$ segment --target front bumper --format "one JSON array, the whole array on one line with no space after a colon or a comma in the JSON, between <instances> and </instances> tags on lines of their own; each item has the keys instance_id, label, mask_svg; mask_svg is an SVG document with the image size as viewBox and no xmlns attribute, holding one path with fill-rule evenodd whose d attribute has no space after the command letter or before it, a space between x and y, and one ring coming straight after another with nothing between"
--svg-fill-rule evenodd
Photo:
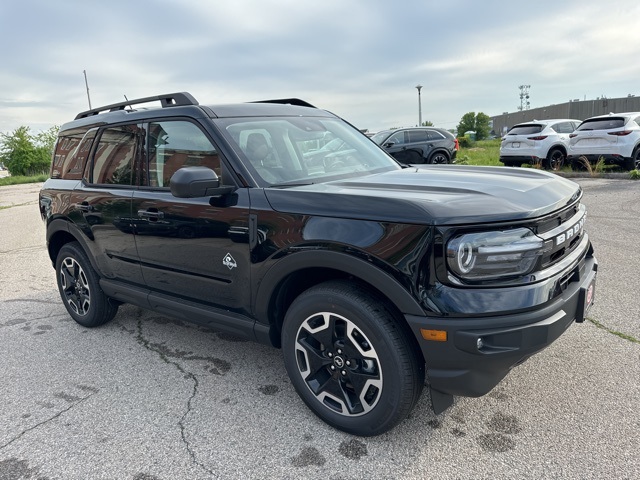
<instances>
[{"instance_id":1,"label":"front bumper","mask_svg":"<svg viewBox=\"0 0 640 480\"><path fill-rule=\"evenodd\" d=\"M427 374L432 391L442 394L476 397L484 395L493 389L507 374L514 367L551 344L575 321L582 322L588 306L592 303L597 269L597 260L591 256L584 259L584 268L577 269L579 277L574 279L561 294L537 309L515 314L473 318L433 317L406 315L407 320L418 340L427 366ZM423 330L447 331L447 341L429 341L423 339Z\"/></svg>"}]
</instances>

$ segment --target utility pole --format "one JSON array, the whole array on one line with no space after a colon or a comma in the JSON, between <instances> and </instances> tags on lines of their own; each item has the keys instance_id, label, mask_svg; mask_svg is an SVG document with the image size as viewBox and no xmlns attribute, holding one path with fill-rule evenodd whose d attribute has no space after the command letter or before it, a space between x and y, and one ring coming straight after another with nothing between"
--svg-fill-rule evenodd
<instances>
[{"instance_id":1,"label":"utility pole","mask_svg":"<svg viewBox=\"0 0 640 480\"><path fill-rule=\"evenodd\" d=\"M92 109L90 97L88 84L86 70L83 70L83 71L85 82L87 93L89 107L90 111Z\"/></svg>"},{"instance_id":2,"label":"utility pole","mask_svg":"<svg viewBox=\"0 0 640 480\"><path fill-rule=\"evenodd\" d=\"M414 88L416 88L418 92L419 108L419 122L418 126L422 126L422 118L421 99L421 90L423 87L423 86L419 84Z\"/></svg>"},{"instance_id":3,"label":"utility pole","mask_svg":"<svg viewBox=\"0 0 640 480\"><path fill-rule=\"evenodd\" d=\"M530 99L529 93L530 85L520 85L519 87L520 93L519 98L520 96L520 106L518 107L518 111L529 110L530 106L529 97Z\"/></svg>"}]
</instances>

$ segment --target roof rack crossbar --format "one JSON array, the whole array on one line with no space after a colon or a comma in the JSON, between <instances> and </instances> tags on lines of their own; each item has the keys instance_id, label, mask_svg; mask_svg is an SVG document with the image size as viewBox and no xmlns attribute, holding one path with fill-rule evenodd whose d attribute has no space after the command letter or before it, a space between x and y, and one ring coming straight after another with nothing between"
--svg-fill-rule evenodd
<instances>
[{"instance_id":1,"label":"roof rack crossbar","mask_svg":"<svg viewBox=\"0 0 640 480\"><path fill-rule=\"evenodd\" d=\"M79 113L75 118L76 119L84 118L100 114L101 112L110 111L110 112L122 110L129 106L157 101L160 101L163 108L174 106L197 105L200 103L189 93L187 92L178 92L174 93L160 95L126 101L96 108Z\"/></svg>"},{"instance_id":2,"label":"roof rack crossbar","mask_svg":"<svg viewBox=\"0 0 640 480\"><path fill-rule=\"evenodd\" d=\"M279 99L263 100L251 102L249 103L267 103L282 104L286 104L300 106L314 108L318 108L303 100L296 98L285 98L283 99Z\"/></svg>"}]
</instances>

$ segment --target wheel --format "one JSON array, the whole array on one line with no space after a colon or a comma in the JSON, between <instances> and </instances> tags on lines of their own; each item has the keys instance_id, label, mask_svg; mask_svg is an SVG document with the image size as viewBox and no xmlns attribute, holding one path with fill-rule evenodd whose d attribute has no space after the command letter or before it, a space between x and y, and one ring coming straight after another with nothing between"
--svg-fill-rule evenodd
<instances>
[{"instance_id":1,"label":"wheel","mask_svg":"<svg viewBox=\"0 0 640 480\"><path fill-rule=\"evenodd\" d=\"M435 152L430 158L428 163L433 164L445 164L449 163L449 159L447 155L445 153L441 152Z\"/></svg>"},{"instance_id":2,"label":"wheel","mask_svg":"<svg viewBox=\"0 0 640 480\"><path fill-rule=\"evenodd\" d=\"M345 281L330 281L311 288L296 298L286 313L282 334L282 344L285 367L298 394L312 411L329 425L354 435L368 436L380 434L394 427L409 414L419 397L424 383L424 362L411 332L377 297L363 286Z\"/></svg>"},{"instance_id":3,"label":"wheel","mask_svg":"<svg viewBox=\"0 0 640 480\"><path fill-rule=\"evenodd\" d=\"M586 171L587 169L587 164L589 164L589 160L585 157L575 157L570 161L570 166L573 171Z\"/></svg>"},{"instance_id":4,"label":"wheel","mask_svg":"<svg viewBox=\"0 0 640 480\"><path fill-rule=\"evenodd\" d=\"M625 160L625 162L624 166L626 170L640 170L640 147L639 147L634 150L634 151L631 158L627 160Z\"/></svg>"},{"instance_id":5,"label":"wheel","mask_svg":"<svg viewBox=\"0 0 640 480\"><path fill-rule=\"evenodd\" d=\"M59 291L64 304L71 317L78 323L86 327L96 327L104 324L111 320L116 314L118 309L117 304L109 299L100 288L98 275L93 268L86 254L78 242L73 242L65 245L61 248L56 260L56 274Z\"/></svg>"},{"instance_id":6,"label":"wheel","mask_svg":"<svg viewBox=\"0 0 640 480\"><path fill-rule=\"evenodd\" d=\"M564 165L566 157L562 150L556 148L552 148L548 153L546 161L545 167L553 171L557 171L561 170Z\"/></svg>"}]
</instances>

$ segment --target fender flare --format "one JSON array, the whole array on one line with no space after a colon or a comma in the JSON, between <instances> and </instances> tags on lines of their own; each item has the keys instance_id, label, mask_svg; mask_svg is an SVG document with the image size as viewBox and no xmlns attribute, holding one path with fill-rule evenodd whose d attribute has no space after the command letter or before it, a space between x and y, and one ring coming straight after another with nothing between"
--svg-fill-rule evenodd
<instances>
[{"instance_id":1,"label":"fender flare","mask_svg":"<svg viewBox=\"0 0 640 480\"><path fill-rule=\"evenodd\" d=\"M67 219L57 218L49 222L46 229L46 237L48 254L55 268L55 258L53 258L50 246L50 240L56 233L61 232L67 233L75 239L81 246L87 255L92 266L97 272L101 272L97 265L93 256L93 252L88 243L86 238L78 227Z\"/></svg>"},{"instance_id":2,"label":"fender flare","mask_svg":"<svg viewBox=\"0 0 640 480\"><path fill-rule=\"evenodd\" d=\"M395 278L369 262L344 253L325 250L315 250L311 251L300 251L292 253L281 259L269 269L261 280L255 298L255 308L256 318L267 320L272 297L282 280L292 273L309 268L328 268L356 276L386 295L401 313L421 316L425 314L424 310L413 296Z\"/></svg>"}]
</instances>

